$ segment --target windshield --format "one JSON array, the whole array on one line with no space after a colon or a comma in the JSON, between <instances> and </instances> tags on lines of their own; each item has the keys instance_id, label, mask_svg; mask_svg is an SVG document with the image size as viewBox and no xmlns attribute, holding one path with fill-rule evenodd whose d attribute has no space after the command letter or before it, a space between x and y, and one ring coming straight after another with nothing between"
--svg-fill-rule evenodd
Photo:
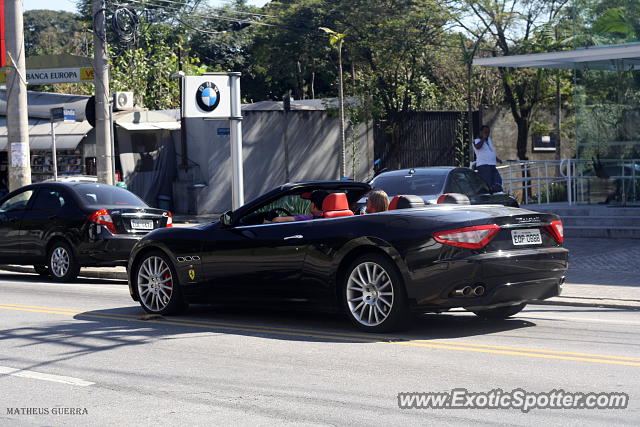
<instances>
[{"instance_id":1,"label":"windshield","mask_svg":"<svg viewBox=\"0 0 640 427\"><path fill-rule=\"evenodd\" d=\"M371 182L371 186L375 189L380 189L385 191L389 196L393 196L401 194L416 195L436 195L441 193L446 177L446 173L432 173L434 174L417 175L419 174L397 175L381 175L377 177Z\"/></svg>"},{"instance_id":2,"label":"windshield","mask_svg":"<svg viewBox=\"0 0 640 427\"><path fill-rule=\"evenodd\" d=\"M129 191L113 186L98 184L81 184L72 187L74 192L78 195L82 202L88 205L114 205L131 206L146 207L147 205L140 199Z\"/></svg>"}]
</instances>

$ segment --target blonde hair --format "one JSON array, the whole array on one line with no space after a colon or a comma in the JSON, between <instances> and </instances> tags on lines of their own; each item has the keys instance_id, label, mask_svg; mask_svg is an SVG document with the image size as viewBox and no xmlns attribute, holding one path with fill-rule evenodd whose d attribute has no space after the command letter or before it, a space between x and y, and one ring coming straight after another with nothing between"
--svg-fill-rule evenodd
<instances>
[{"instance_id":1,"label":"blonde hair","mask_svg":"<svg viewBox=\"0 0 640 427\"><path fill-rule=\"evenodd\" d=\"M369 213L373 213L387 211L389 204L389 200L388 196L386 192L382 190L377 189L369 192L368 194L367 205L373 207L373 212L367 212Z\"/></svg>"}]
</instances>

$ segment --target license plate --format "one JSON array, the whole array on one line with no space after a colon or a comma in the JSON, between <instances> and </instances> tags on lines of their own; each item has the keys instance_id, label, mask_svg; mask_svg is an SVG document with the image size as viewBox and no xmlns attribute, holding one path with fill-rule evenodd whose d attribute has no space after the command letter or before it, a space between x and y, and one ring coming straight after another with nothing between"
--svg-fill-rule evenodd
<instances>
[{"instance_id":1,"label":"license plate","mask_svg":"<svg viewBox=\"0 0 640 427\"><path fill-rule=\"evenodd\" d=\"M153 221L151 220L150 220L131 219L131 227L134 229L148 230L152 230L154 227Z\"/></svg>"},{"instance_id":2,"label":"license plate","mask_svg":"<svg viewBox=\"0 0 640 427\"><path fill-rule=\"evenodd\" d=\"M542 244L541 234L539 229L527 229L523 230L511 230L513 245L538 245Z\"/></svg>"}]
</instances>

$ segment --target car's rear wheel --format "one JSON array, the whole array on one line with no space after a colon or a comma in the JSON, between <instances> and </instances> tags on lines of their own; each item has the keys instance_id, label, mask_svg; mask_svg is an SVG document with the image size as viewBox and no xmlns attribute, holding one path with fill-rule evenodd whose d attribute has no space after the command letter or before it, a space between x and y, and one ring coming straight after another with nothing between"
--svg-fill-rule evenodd
<instances>
[{"instance_id":1,"label":"car's rear wheel","mask_svg":"<svg viewBox=\"0 0 640 427\"><path fill-rule=\"evenodd\" d=\"M49 277L50 275L49 269L48 269L47 265L41 264L37 264L33 266L36 273L44 277Z\"/></svg>"},{"instance_id":2,"label":"car's rear wheel","mask_svg":"<svg viewBox=\"0 0 640 427\"><path fill-rule=\"evenodd\" d=\"M76 259L72 249L66 242L60 241L56 241L51 246L48 255L48 261L47 265L50 276L54 281L65 282L74 281L77 277L80 270L80 266Z\"/></svg>"},{"instance_id":3,"label":"car's rear wheel","mask_svg":"<svg viewBox=\"0 0 640 427\"><path fill-rule=\"evenodd\" d=\"M173 314L184 310L186 307L180 288L175 270L171 262L167 256L160 252L152 252L145 255L137 265L133 275L136 279L136 285L140 304L145 311L154 314Z\"/></svg>"},{"instance_id":4,"label":"car's rear wheel","mask_svg":"<svg viewBox=\"0 0 640 427\"><path fill-rule=\"evenodd\" d=\"M380 254L367 254L356 259L347 269L343 282L343 303L346 313L353 325L364 331L379 332L397 330L407 326L410 316L404 283L396 267L391 260Z\"/></svg>"},{"instance_id":5,"label":"car's rear wheel","mask_svg":"<svg viewBox=\"0 0 640 427\"><path fill-rule=\"evenodd\" d=\"M518 313L522 311L527 305L523 303L518 305L499 307L490 309L482 310L474 310L473 313L482 318L495 320L500 319L505 319Z\"/></svg>"}]
</instances>

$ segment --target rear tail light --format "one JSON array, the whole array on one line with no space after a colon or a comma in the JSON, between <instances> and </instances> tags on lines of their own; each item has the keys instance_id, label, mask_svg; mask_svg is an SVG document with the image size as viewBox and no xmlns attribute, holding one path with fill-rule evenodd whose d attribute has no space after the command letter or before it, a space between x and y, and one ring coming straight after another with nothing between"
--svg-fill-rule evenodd
<instances>
[{"instance_id":1,"label":"rear tail light","mask_svg":"<svg viewBox=\"0 0 640 427\"><path fill-rule=\"evenodd\" d=\"M555 220L550 223L550 225L545 227L549 233L558 243L562 243L564 240L563 227L563 223L559 220Z\"/></svg>"},{"instance_id":2,"label":"rear tail light","mask_svg":"<svg viewBox=\"0 0 640 427\"><path fill-rule=\"evenodd\" d=\"M166 225L166 227L173 227L173 217L171 212L169 211L168 210L168 215Z\"/></svg>"},{"instance_id":3,"label":"rear tail light","mask_svg":"<svg viewBox=\"0 0 640 427\"><path fill-rule=\"evenodd\" d=\"M441 231L433 233L434 239L438 242L446 245L471 249L480 249L487 245L492 238L497 234L500 229L498 225L493 224L491 225L482 225L449 230Z\"/></svg>"},{"instance_id":4,"label":"rear tail light","mask_svg":"<svg viewBox=\"0 0 640 427\"><path fill-rule=\"evenodd\" d=\"M116 228L114 223L107 209L102 209L93 213L88 217L89 221L97 224L102 225L106 228L113 234L117 234Z\"/></svg>"}]
</instances>

